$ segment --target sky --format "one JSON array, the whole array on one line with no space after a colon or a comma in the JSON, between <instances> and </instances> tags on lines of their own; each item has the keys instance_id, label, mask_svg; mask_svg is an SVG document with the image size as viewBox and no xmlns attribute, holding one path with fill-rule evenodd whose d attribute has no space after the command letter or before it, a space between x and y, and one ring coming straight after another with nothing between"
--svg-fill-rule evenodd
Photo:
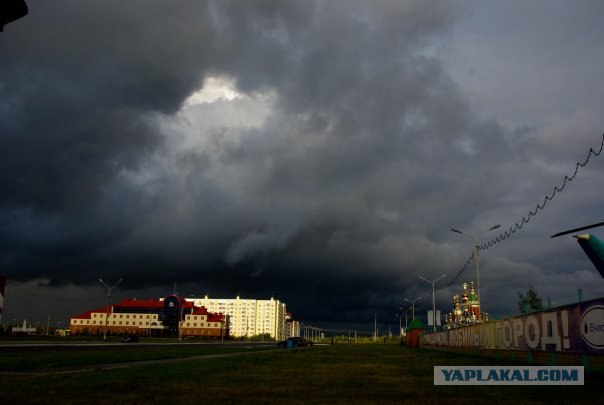
<instances>
[{"instance_id":1,"label":"sky","mask_svg":"<svg viewBox=\"0 0 604 405\"><path fill-rule=\"evenodd\" d=\"M288 1L125 1L28 0L29 15L4 27L0 40L0 272L8 277L2 320L66 325L70 316L104 305L107 292L98 279L115 286L110 301L164 297L175 291L186 297L196 297L278 299L303 323L335 328L353 324L395 325L411 299L419 316L432 307L430 280L447 275L436 283L436 308L449 312L453 295L462 293L461 283L476 280L474 262L464 267L473 250L473 239L450 231L453 227L476 236L498 223L502 227L480 235L480 242L490 241L520 222L594 150L599 151L604 134L603 37L604 2L596 1L362 1L358 0ZM497 317L517 313L518 294L532 286L555 306L576 302L581 288L584 299L604 297L604 281L571 236L549 239L554 233L602 221L604 156L592 156L573 181L515 234L480 253L480 274L482 309Z\"/></svg>"}]
</instances>

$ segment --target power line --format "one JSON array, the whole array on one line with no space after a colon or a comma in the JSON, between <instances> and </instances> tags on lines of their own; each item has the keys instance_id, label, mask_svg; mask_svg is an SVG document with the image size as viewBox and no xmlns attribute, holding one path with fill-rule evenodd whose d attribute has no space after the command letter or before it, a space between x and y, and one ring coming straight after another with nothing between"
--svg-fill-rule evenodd
<instances>
[{"instance_id":1,"label":"power line","mask_svg":"<svg viewBox=\"0 0 604 405\"><path fill-rule=\"evenodd\" d=\"M438 290L441 290L447 288L453 285L458 279L461 275L474 260L474 251L473 251L461 269L457 274L452 280L452 281L447 284L446 287L443 287Z\"/></svg>"},{"instance_id":2,"label":"power line","mask_svg":"<svg viewBox=\"0 0 604 405\"><path fill-rule=\"evenodd\" d=\"M562 184L560 187L554 186L552 193L544 197L543 202L536 205L535 209L530 211L527 217L523 217L520 223L516 222L514 226L509 228L509 230L501 234L497 237L486 243L480 244L480 250L486 250L510 236L520 229L530 221L531 217L536 216L538 212L542 211L545 207L547 202L553 200L556 194L564 190L568 182L574 180L578 173L579 169L585 167L589 162L592 155L598 157L601 153L604 147L604 135L603 133L602 141L598 153L591 148L584 162L577 162L574 173L571 177L565 176Z\"/></svg>"},{"instance_id":3,"label":"power line","mask_svg":"<svg viewBox=\"0 0 604 405\"><path fill-rule=\"evenodd\" d=\"M542 203L538 203L533 211L531 209L526 217L523 216L521 221L517 222L506 231L490 241L486 243L481 244L479 248L482 250L486 250L498 243L503 241L517 232L522 229L524 225L529 223L532 217L536 216L541 211L545 208L547 202L553 200L556 195L565 189L568 183L575 179L578 173L579 169L585 167L589 162L592 156L596 157L600 156L604 147L604 135L603 133L601 144L597 152L591 147L586 158L583 162L577 162L574 172L571 177L565 176L561 186L555 185L551 194L545 196ZM446 287L440 288L442 289L447 288L454 284L461 275L474 260L474 251L458 273Z\"/></svg>"}]
</instances>

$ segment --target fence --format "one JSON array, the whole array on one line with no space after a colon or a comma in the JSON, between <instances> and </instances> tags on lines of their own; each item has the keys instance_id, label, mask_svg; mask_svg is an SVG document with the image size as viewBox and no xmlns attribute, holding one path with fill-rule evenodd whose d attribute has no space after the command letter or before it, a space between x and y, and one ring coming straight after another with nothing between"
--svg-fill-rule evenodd
<instances>
[{"instance_id":1,"label":"fence","mask_svg":"<svg viewBox=\"0 0 604 405\"><path fill-rule=\"evenodd\" d=\"M458 327L438 332L423 334L421 341L422 347L452 351L542 365L582 365L589 369L604 370L604 299L589 301L473 325Z\"/></svg>"}]
</instances>

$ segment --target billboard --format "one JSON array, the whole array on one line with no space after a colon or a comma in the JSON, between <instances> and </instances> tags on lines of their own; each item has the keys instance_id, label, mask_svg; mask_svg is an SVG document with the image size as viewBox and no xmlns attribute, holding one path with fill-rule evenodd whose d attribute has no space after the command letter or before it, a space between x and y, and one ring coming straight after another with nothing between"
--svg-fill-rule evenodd
<instances>
[{"instance_id":1,"label":"billboard","mask_svg":"<svg viewBox=\"0 0 604 405\"><path fill-rule=\"evenodd\" d=\"M436 317L433 317L433 311L428 309L427 314L428 326L434 326L434 318L436 321L436 326L441 326L441 312L440 310L436 310Z\"/></svg>"},{"instance_id":2,"label":"billboard","mask_svg":"<svg viewBox=\"0 0 604 405\"><path fill-rule=\"evenodd\" d=\"M478 324L470 326L465 326L439 332L424 334L423 339L423 345L440 346L469 347L513 350L579 353L591 353L604 354L604 298L555 308Z\"/></svg>"}]
</instances>

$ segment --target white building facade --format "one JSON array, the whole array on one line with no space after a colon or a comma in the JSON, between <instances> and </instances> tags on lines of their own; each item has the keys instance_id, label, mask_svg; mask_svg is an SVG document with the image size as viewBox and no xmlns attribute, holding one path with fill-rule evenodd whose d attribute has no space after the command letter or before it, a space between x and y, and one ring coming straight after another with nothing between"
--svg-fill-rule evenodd
<instances>
[{"instance_id":1,"label":"white building facade","mask_svg":"<svg viewBox=\"0 0 604 405\"><path fill-rule=\"evenodd\" d=\"M269 300L247 299L241 299L238 295L235 299L215 298L209 298L207 295L203 298L197 298L193 299L194 305L206 307L209 312L220 313L228 316L230 336L236 338L250 338L254 336L267 335L276 340L285 340L288 336L288 331L286 327L286 304L272 298Z\"/></svg>"}]
</instances>

